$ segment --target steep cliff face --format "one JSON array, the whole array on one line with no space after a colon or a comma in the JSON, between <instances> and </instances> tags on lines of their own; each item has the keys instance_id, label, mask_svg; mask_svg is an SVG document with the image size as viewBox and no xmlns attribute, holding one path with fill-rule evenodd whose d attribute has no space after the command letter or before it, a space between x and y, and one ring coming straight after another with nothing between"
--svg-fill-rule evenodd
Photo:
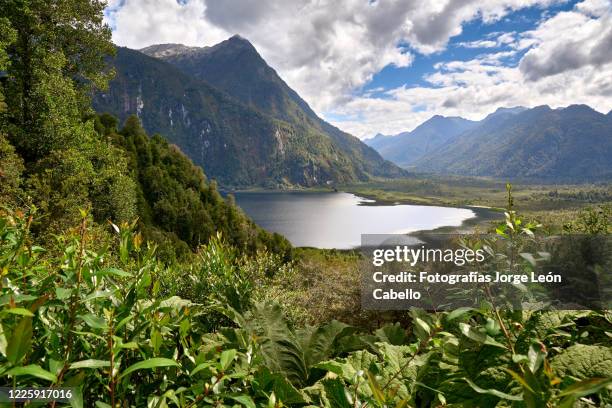
<instances>
[{"instance_id":1,"label":"steep cliff face","mask_svg":"<svg viewBox=\"0 0 612 408\"><path fill-rule=\"evenodd\" d=\"M95 95L94 106L97 111L111 113L124 120L130 115L138 115L148 133L159 133L176 145L197 164L203 167L208 176L227 186L254 186L281 187L290 185L313 186L368 179L370 175L359 159L354 157L323 132L311 127L295 125L252 108L203 81L190 76L168 63L125 48L119 48L113 63L116 73L108 91Z\"/></svg>"},{"instance_id":2,"label":"steep cliff face","mask_svg":"<svg viewBox=\"0 0 612 408\"><path fill-rule=\"evenodd\" d=\"M273 118L291 124L299 135L318 134L328 138L336 149L336 155L343 153L350 159L352 171L359 179L364 179L371 175L383 177L396 177L406 174L395 165L385 160L374 150L355 137L322 120L298 94L286 84L273 68L269 66L249 41L239 36L235 36L212 47L186 47L179 44L165 44L148 47L140 51L168 62L180 69L183 73L206 82L228 94L233 98L253 109Z\"/></svg>"}]
</instances>

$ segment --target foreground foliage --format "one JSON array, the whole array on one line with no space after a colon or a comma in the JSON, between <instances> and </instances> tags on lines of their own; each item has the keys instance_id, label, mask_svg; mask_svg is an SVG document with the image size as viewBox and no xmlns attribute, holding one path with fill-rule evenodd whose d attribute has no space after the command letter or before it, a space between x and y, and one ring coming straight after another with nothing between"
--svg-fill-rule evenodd
<instances>
[{"instance_id":1,"label":"foreground foliage","mask_svg":"<svg viewBox=\"0 0 612 408\"><path fill-rule=\"evenodd\" d=\"M610 312L510 311L485 302L480 307L435 313L412 310L409 328L390 323L370 333L337 321L315 326L299 326L287 319L280 305L264 300L261 292L282 263L262 253L254 258L241 257L219 237L200 250L198 258L187 270L177 264L170 269L156 261L154 248L144 246L142 236L132 230L134 225L113 226L117 238L111 248L100 248L90 238L89 215L83 212L80 226L69 234L57 238L64 252L54 257L33 242L29 230L34 214L5 213L0 220L0 269L2 273L2 332L0 336L0 375L4 386L63 386L77 389L71 406L125 407L130 406L265 406L376 407L401 406L527 406L602 406L612 402L609 386L612 380L612 352L609 347L612 319ZM509 212L506 237L531 227ZM192 285L183 285L177 276L188 275Z\"/></svg>"}]
</instances>

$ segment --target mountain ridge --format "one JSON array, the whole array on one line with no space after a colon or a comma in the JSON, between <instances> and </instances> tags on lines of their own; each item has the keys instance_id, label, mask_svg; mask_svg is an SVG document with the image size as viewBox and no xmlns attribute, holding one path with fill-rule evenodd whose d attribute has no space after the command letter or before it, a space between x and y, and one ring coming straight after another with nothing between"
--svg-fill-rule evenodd
<instances>
[{"instance_id":1,"label":"mountain ridge","mask_svg":"<svg viewBox=\"0 0 612 408\"><path fill-rule=\"evenodd\" d=\"M503 118L488 117L476 127L461 134L449 144L415 162L415 169L428 172L474 176L485 176L508 179L574 182L580 182L612 179L612 129L612 122L603 114L586 105L570 105L564 108L553 109L546 105L526 109Z\"/></svg>"},{"instance_id":2,"label":"mountain ridge","mask_svg":"<svg viewBox=\"0 0 612 408\"><path fill-rule=\"evenodd\" d=\"M370 146L376 149L384 157L394 162L403 167L409 167L413 165L416 160L423 156L447 143L452 139L475 124L475 122L457 116L451 117L446 117L439 115L435 115L409 132L404 132L391 136L377 137L364 141Z\"/></svg>"}]
</instances>

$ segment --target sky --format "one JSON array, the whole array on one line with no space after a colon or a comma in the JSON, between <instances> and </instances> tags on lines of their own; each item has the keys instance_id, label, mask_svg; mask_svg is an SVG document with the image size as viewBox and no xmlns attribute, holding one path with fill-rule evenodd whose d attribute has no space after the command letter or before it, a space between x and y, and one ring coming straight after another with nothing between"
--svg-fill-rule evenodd
<instances>
[{"instance_id":1,"label":"sky","mask_svg":"<svg viewBox=\"0 0 612 408\"><path fill-rule=\"evenodd\" d=\"M363 140L378 133L393 134L411 130L433 115L458 116L478 120L500 107L549 105L553 108L584 103L605 114L612 109L612 0L109 0L104 15L113 32L113 41L118 45L137 49L160 43L180 43L192 46L211 46L237 33L249 40L264 58L292 88L296 90L320 116Z\"/></svg>"}]
</instances>

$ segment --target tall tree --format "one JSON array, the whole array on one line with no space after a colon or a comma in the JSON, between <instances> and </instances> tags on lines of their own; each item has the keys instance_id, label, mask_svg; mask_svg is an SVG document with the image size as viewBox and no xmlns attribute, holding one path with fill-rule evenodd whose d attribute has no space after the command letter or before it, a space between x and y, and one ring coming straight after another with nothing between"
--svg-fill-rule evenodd
<instances>
[{"instance_id":1,"label":"tall tree","mask_svg":"<svg viewBox=\"0 0 612 408\"><path fill-rule=\"evenodd\" d=\"M104 58L113 52L110 29L103 22L103 10L105 3L98 0L3 0L0 4L0 17L8 20L17 37L6 49L10 63L7 69L8 78L6 90L8 133L21 154L28 162L40 159L56 148L73 145L86 138L87 129L81 119L90 108L86 98L93 87L104 87L111 73L104 69Z\"/></svg>"},{"instance_id":2,"label":"tall tree","mask_svg":"<svg viewBox=\"0 0 612 408\"><path fill-rule=\"evenodd\" d=\"M78 218L78 208L92 207L95 219L102 221L110 218L116 221L135 218L136 207L135 184L129 176L127 162L120 151L95 131L93 115L88 98L93 88L105 86L111 73L105 67L105 58L114 51L110 29L103 22L104 2L99 0L1 0L0 5L0 20L7 24L6 31L13 33L5 48L5 91L6 107L0 132L5 133L17 152L25 160L27 194L43 212L45 223L41 228L55 230L71 224ZM9 155L12 147L0 145L2 154Z\"/></svg>"},{"instance_id":3,"label":"tall tree","mask_svg":"<svg viewBox=\"0 0 612 408\"><path fill-rule=\"evenodd\" d=\"M0 203L7 204L13 204L18 194L21 181L21 174L23 170L23 164L21 158L15 153L14 148L6 138L2 131L1 122L0 123ZM8 20L4 18L0 18L0 72L6 70L8 63L7 47L15 40L15 32L10 28L10 24ZM4 113L6 106L4 102L3 85L0 81L0 114Z\"/></svg>"}]
</instances>

